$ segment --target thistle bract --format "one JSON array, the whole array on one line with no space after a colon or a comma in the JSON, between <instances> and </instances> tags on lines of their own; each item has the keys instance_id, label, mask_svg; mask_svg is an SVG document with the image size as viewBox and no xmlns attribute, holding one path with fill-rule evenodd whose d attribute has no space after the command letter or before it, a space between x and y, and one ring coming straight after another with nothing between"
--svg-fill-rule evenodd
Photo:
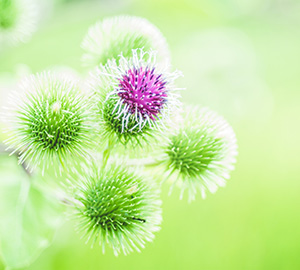
<instances>
[{"instance_id":1,"label":"thistle bract","mask_svg":"<svg viewBox=\"0 0 300 270\"><path fill-rule=\"evenodd\" d=\"M198 190L204 198L207 190L213 193L217 190L218 186L224 186L229 176L230 171L234 169L235 158L237 154L237 148L235 135L232 129L226 121L215 113L205 108L201 109L195 107L188 109L179 128L171 134L164 148L164 157L162 162L170 175L170 179L173 180L173 185L178 184L181 189L181 198L185 190L188 190L189 201L193 201Z\"/></svg>"},{"instance_id":2,"label":"thistle bract","mask_svg":"<svg viewBox=\"0 0 300 270\"><path fill-rule=\"evenodd\" d=\"M26 42L30 38L32 34L36 29L38 18L36 10L37 10L36 3L32 0L0 0L0 47L8 45L14 45L20 42Z\"/></svg>"},{"instance_id":3,"label":"thistle bract","mask_svg":"<svg viewBox=\"0 0 300 270\"><path fill-rule=\"evenodd\" d=\"M96 109L96 118L99 128L99 134L102 138L113 139L126 145L129 141L134 142L147 141L147 137L154 135L156 130L162 129L167 122L174 111L178 110L179 100L179 95L175 93L174 80L181 74L177 72L170 73L160 66L156 64L155 52L145 52L142 50L132 50L133 57L129 59L120 56L118 65L115 61L110 61L104 66L99 66L92 75L93 78L90 83L93 94L92 99Z\"/></svg>"},{"instance_id":4,"label":"thistle bract","mask_svg":"<svg viewBox=\"0 0 300 270\"><path fill-rule=\"evenodd\" d=\"M93 67L102 64L106 64L108 60L116 59L118 61L121 52L126 59L132 57L132 50L142 48L146 51L152 49L158 51L158 58L160 62L168 64L170 58L167 44L165 39L159 30L146 19L130 16L118 16L116 17L108 18L91 26L87 34L82 43L82 47L86 53L83 56L83 62L87 65Z\"/></svg>"},{"instance_id":5,"label":"thistle bract","mask_svg":"<svg viewBox=\"0 0 300 270\"><path fill-rule=\"evenodd\" d=\"M85 155L91 136L91 127L89 121L90 116L88 110L85 98L81 93L76 83L63 76L50 73L42 73L28 78L20 85L25 93L21 94L18 102L15 96L11 103L12 107L12 113L11 117L12 127L12 137L8 142L14 150L20 152L20 163L26 162L33 167L41 165L43 169L46 167L56 165L63 165L72 157Z\"/></svg>"},{"instance_id":6,"label":"thistle bract","mask_svg":"<svg viewBox=\"0 0 300 270\"><path fill-rule=\"evenodd\" d=\"M159 190L143 177L131 172L119 165L110 165L104 169L94 162L85 168L84 174L79 173L75 190L76 216L78 219L78 230L83 232L88 241L91 241L93 245L98 242L102 247L103 253L106 246L112 247L116 256L121 252L127 254L135 250L140 251L140 248L144 248L145 243L155 238L153 233L159 230L159 226L161 222L161 202L159 198Z\"/></svg>"}]
</instances>

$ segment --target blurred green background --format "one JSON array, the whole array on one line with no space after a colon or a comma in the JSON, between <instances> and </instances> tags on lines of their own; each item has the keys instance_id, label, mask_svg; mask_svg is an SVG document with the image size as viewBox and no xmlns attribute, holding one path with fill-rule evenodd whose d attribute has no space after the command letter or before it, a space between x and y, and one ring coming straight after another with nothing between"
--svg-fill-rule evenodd
<instances>
[{"instance_id":1,"label":"blurred green background","mask_svg":"<svg viewBox=\"0 0 300 270\"><path fill-rule=\"evenodd\" d=\"M172 65L186 75L178 83L188 89L182 93L185 103L199 104L210 107L226 117L236 131L239 147L238 163L227 186L205 200L199 199L190 204L179 200L177 194L168 197L168 187L163 187L163 224L153 243L148 244L142 252L116 258L109 249L104 256L98 246L92 249L74 232L72 221L67 221L58 232L52 245L27 269L33 270L156 269L251 270L295 270L300 268L300 109L300 2L295 0L152 0L58 1L53 10L29 43L5 50L0 55L0 77L8 77L20 68L20 63L28 65L33 73L58 65L69 66L80 72L86 72L80 61L82 53L80 43L90 25L103 17L120 14L129 14L147 18L159 28L167 38L172 54Z\"/></svg>"}]
</instances>

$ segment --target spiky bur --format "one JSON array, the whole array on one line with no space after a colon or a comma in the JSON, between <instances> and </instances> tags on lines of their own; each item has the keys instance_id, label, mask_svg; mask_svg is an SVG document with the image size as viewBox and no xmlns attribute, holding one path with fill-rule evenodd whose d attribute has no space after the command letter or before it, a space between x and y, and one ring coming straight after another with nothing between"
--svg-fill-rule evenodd
<instances>
[{"instance_id":1,"label":"spiky bur","mask_svg":"<svg viewBox=\"0 0 300 270\"><path fill-rule=\"evenodd\" d=\"M95 161L86 166L85 173L79 173L75 180L78 182L74 189L76 193L74 200L75 208L75 217L78 222L77 230L83 233L85 238L94 245L96 242L101 246L104 254L106 246L111 247L117 256L120 252L127 254L135 250L138 251L144 247L145 243L153 240L154 236L154 232L158 231L162 220L161 213L161 202L159 198L159 189L142 176L138 175L119 165L113 164L103 169Z\"/></svg>"},{"instance_id":2,"label":"spiky bur","mask_svg":"<svg viewBox=\"0 0 300 270\"><path fill-rule=\"evenodd\" d=\"M37 10L37 5L38 3L32 0L0 0L0 48L9 45L14 45L21 42L25 42L31 37L37 26L38 17Z\"/></svg>"},{"instance_id":3,"label":"spiky bur","mask_svg":"<svg viewBox=\"0 0 300 270\"><path fill-rule=\"evenodd\" d=\"M185 113L181 125L169 136L168 141L164 147L164 154L161 161L173 182L172 189L176 183L181 189L181 199L185 190L187 190L189 202L193 200L199 190L204 198L207 190L213 193L218 189L218 186L225 186L226 180L230 177L229 173L234 169L234 164L236 160L237 150L236 138L234 132L231 127L224 118L206 108L199 109L198 107L189 107Z\"/></svg>"},{"instance_id":4,"label":"spiky bur","mask_svg":"<svg viewBox=\"0 0 300 270\"><path fill-rule=\"evenodd\" d=\"M100 66L93 72L89 83L93 93L92 97L92 101L95 105L96 111L96 118L99 128L99 137L102 139L109 139L121 143L125 145L129 142L135 144L140 144L145 141L156 135L157 130L161 130L169 120L171 115L179 108L180 103L179 101L180 95L176 93L177 88L174 87L173 83L176 78L181 75L178 71L170 73L156 64L156 56L155 52L145 52L142 50L132 50L133 57L128 59L123 56L119 57L118 63L114 60L109 62L104 66Z\"/></svg>"},{"instance_id":5,"label":"spiky bur","mask_svg":"<svg viewBox=\"0 0 300 270\"><path fill-rule=\"evenodd\" d=\"M11 114L8 119L11 123L11 137L7 142L13 150L20 153L20 163L26 162L32 169L39 165L43 170L50 166L58 167L59 170L65 167L72 158L85 155L87 148L90 144L91 132L90 115L85 97L81 93L76 81L67 79L67 77L49 72L31 76L21 83L22 94L16 93L11 101ZM19 95L19 100L16 99Z\"/></svg>"},{"instance_id":6,"label":"spiky bur","mask_svg":"<svg viewBox=\"0 0 300 270\"><path fill-rule=\"evenodd\" d=\"M84 64L90 67L94 67L100 64L105 65L108 60L117 59L118 63L119 56L122 52L124 58L128 58L132 57L132 50L142 48L146 51L148 51L152 49L158 51L158 60L162 63L168 64L170 61L170 56L167 43L164 37L159 30L146 19L132 16L117 16L115 17L107 18L91 26L81 45L85 52L82 59Z\"/></svg>"}]
</instances>

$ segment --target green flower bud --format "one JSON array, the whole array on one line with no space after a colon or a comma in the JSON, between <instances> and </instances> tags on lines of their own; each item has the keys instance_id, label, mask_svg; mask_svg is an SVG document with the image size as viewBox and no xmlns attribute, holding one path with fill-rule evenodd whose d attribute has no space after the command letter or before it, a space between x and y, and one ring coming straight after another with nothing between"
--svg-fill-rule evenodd
<instances>
[{"instance_id":1,"label":"green flower bud","mask_svg":"<svg viewBox=\"0 0 300 270\"><path fill-rule=\"evenodd\" d=\"M82 43L82 47L86 53L83 56L83 63L91 67L97 66L101 64L105 65L108 60L118 59L121 52L126 59L132 57L132 50L142 48L146 51L152 49L157 51L159 61L168 64L170 59L168 47L165 39L159 30L146 19L130 16L118 16L116 17L108 18L90 27L87 34Z\"/></svg>"},{"instance_id":2,"label":"green flower bud","mask_svg":"<svg viewBox=\"0 0 300 270\"><path fill-rule=\"evenodd\" d=\"M163 157L161 161L169 175L173 184L172 188L176 183L181 189L181 199L185 190L189 191L188 192L189 201L193 201L198 190L201 192L203 199L207 190L213 193L218 189L218 186L224 186L229 176L230 171L234 169L234 164L236 161L237 149L236 138L234 132L228 123L222 117L211 111L205 108L201 109L195 107L193 108L188 108L179 127L169 136L168 141L163 149L164 153Z\"/></svg>"},{"instance_id":3,"label":"green flower bud","mask_svg":"<svg viewBox=\"0 0 300 270\"><path fill-rule=\"evenodd\" d=\"M104 169L93 161L91 165L85 166L84 173L79 173L76 179L78 184L74 188L76 193L75 198L75 216L78 221L77 230L83 232L88 242L91 241L93 245L98 242L102 247L103 254L106 246L113 248L114 254L117 255L122 252L126 255L134 250L138 251L143 248L146 242L151 241L154 237L154 232L158 231L161 221L161 202L159 198L159 189L146 180L144 176L140 176L119 165L110 165Z\"/></svg>"},{"instance_id":4,"label":"green flower bud","mask_svg":"<svg viewBox=\"0 0 300 270\"><path fill-rule=\"evenodd\" d=\"M34 75L24 80L21 86L23 93L16 93L13 100L11 100L12 112L10 116L11 128L11 137L8 142L14 150L20 152L20 163L26 162L31 167L41 166L43 170L50 166L62 165L64 168L65 163L72 158L78 156L84 156L90 143L91 132L90 115L86 101L86 99L80 91L74 79L70 80L65 76L61 75L56 75L49 72L40 74Z\"/></svg>"}]
</instances>

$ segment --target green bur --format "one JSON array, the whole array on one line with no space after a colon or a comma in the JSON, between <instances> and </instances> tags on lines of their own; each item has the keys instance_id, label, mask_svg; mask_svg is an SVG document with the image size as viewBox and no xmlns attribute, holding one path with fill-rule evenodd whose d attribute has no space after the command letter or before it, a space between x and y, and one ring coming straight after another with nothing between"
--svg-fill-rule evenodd
<instances>
[{"instance_id":1,"label":"green bur","mask_svg":"<svg viewBox=\"0 0 300 270\"><path fill-rule=\"evenodd\" d=\"M92 131L89 121L90 116L87 108L87 104L76 84L72 82L49 73L32 76L26 88L25 96L14 112L17 124L14 130L14 136L10 141L13 147L21 152L20 159L21 162L27 161L31 166L42 165L42 169L51 165L64 165L71 157L80 156L84 156L89 145Z\"/></svg>"},{"instance_id":2,"label":"green bur","mask_svg":"<svg viewBox=\"0 0 300 270\"><path fill-rule=\"evenodd\" d=\"M0 0L0 28L4 29L8 29L14 26L15 23L18 16L18 11L14 2L15 1L7 0Z\"/></svg>"},{"instance_id":3,"label":"green bur","mask_svg":"<svg viewBox=\"0 0 300 270\"><path fill-rule=\"evenodd\" d=\"M81 45L84 51L83 62L86 66L94 67L100 64L105 65L110 60L116 59L118 65L120 53L126 58L132 57L132 50L140 49L142 48L146 51L154 50L157 51L158 61L169 65L170 55L168 46L164 37L158 29L146 19L133 16L116 16L114 17L106 18L98 22L90 27Z\"/></svg>"},{"instance_id":4,"label":"green bur","mask_svg":"<svg viewBox=\"0 0 300 270\"><path fill-rule=\"evenodd\" d=\"M189 202L194 200L197 192L200 191L204 199L207 190L213 193L217 190L219 186L224 186L229 178L229 173L234 167L235 159L237 152L236 138L232 129L225 119L213 112L205 108L201 109L195 107L187 108L182 121L178 123L180 125L170 135L163 149L164 154L162 159L159 162L163 164L173 184L171 190L176 183L181 189L181 198L187 189Z\"/></svg>"},{"instance_id":5,"label":"green bur","mask_svg":"<svg viewBox=\"0 0 300 270\"><path fill-rule=\"evenodd\" d=\"M40 103L37 99L29 109L28 129L27 130L28 136L41 150L58 151L66 151L66 149L74 144L78 138L80 133L80 128L83 121L76 105L68 100L66 100L66 97L61 97L61 100L56 100L54 97L44 104Z\"/></svg>"},{"instance_id":6,"label":"green bur","mask_svg":"<svg viewBox=\"0 0 300 270\"><path fill-rule=\"evenodd\" d=\"M178 170L183 177L196 177L207 170L209 164L222 158L223 154L223 149L227 147L221 139L208 136L203 130L192 129L190 130L182 130L175 136L170 139L170 143L166 151L169 157L169 165L167 166L174 168L174 170Z\"/></svg>"},{"instance_id":7,"label":"green bur","mask_svg":"<svg viewBox=\"0 0 300 270\"><path fill-rule=\"evenodd\" d=\"M124 57L128 58L132 57L132 50L142 48L146 51L149 51L152 47L153 49L153 45L149 39L149 38L144 37L144 36L133 33L130 36L129 32L128 35L125 35L120 37L113 42L113 40L111 43L109 47L104 50L98 61L98 64L102 64L104 65L106 64L108 60L115 59L117 64L119 64L119 59L120 51Z\"/></svg>"},{"instance_id":8,"label":"green bur","mask_svg":"<svg viewBox=\"0 0 300 270\"><path fill-rule=\"evenodd\" d=\"M88 240L91 239L93 244L97 242L102 245L103 253L106 245L113 248L115 255L118 255L121 251L126 254L134 250L139 251L147 241L151 241L154 237L153 232L157 231L161 222L161 212L159 194L159 190L139 176L118 165L112 165L104 169L94 162L93 164L87 167L85 174L80 176L79 186L75 190L81 191L74 197L79 202L76 210L76 214L79 219L78 229L84 232Z\"/></svg>"}]
</instances>

